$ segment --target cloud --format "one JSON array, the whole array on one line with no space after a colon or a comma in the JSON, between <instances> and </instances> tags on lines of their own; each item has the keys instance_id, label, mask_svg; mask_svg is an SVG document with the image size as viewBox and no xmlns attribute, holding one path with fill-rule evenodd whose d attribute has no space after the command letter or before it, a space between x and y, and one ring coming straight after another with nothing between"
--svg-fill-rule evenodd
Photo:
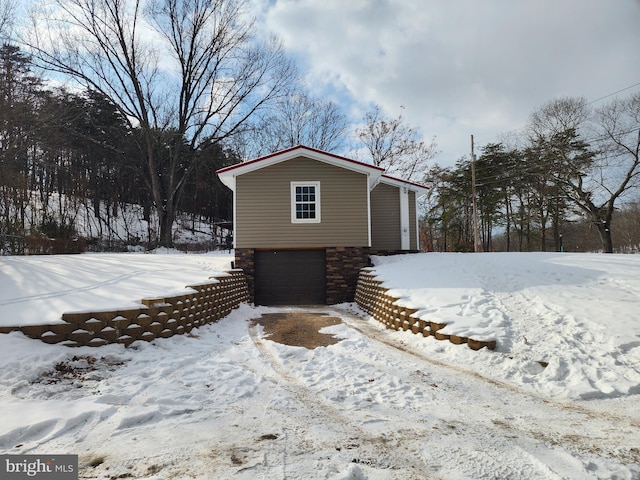
<instances>
[{"instance_id":1,"label":"cloud","mask_svg":"<svg viewBox=\"0 0 640 480\"><path fill-rule=\"evenodd\" d=\"M495 0L425 0L418 2L399 0L273 0L262 3L261 25L281 37L286 48L297 58L311 85L318 91L337 94L355 116L378 103L391 117L399 114L401 105L405 107L405 118L428 138L436 134L441 153L438 162L448 165L469 152L469 134L475 134L480 141L496 141L496 135L524 126L530 113L544 103L558 96L584 96L592 100L640 82L640 66L637 61L637 48L640 43L640 6L638 0L541 0L531 1Z\"/></svg>"}]
</instances>

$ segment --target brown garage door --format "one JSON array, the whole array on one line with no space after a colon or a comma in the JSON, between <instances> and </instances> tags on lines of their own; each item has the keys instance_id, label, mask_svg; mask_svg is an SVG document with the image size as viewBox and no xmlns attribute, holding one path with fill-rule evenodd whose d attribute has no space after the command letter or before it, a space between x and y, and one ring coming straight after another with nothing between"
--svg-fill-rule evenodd
<instances>
[{"instance_id":1,"label":"brown garage door","mask_svg":"<svg viewBox=\"0 0 640 480\"><path fill-rule=\"evenodd\" d=\"M255 305L307 305L326 304L326 283L325 250L268 250L268 251L255 251Z\"/></svg>"}]
</instances>

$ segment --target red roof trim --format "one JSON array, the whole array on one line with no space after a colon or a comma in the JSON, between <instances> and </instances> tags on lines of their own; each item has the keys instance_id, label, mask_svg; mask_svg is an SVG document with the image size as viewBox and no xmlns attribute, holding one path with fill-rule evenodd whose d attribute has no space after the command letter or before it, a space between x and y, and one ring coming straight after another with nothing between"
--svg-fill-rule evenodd
<instances>
[{"instance_id":1,"label":"red roof trim","mask_svg":"<svg viewBox=\"0 0 640 480\"><path fill-rule=\"evenodd\" d=\"M384 172L384 168L351 159L317 149L300 145L299 145L261 157L237 164L226 167L216 171L216 174L224 173L239 168L244 167L287 153L297 150L308 151L328 156L336 159L342 161Z\"/></svg>"},{"instance_id":2,"label":"red roof trim","mask_svg":"<svg viewBox=\"0 0 640 480\"><path fill-rule=\"evenodd\" d=\"M401 179L385 174L382 175L383 178L387 178L394 181L414 186L423 189L430 189L427 186L417 183Z\"/></svg>"}]
</instances>

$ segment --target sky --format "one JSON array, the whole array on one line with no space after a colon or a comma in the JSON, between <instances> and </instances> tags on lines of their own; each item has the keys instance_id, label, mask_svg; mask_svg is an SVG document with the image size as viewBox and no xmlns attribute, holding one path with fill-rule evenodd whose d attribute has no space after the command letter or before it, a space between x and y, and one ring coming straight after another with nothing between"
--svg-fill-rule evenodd
<instances>
[{"instance_id":1,"label":"sky","mask_svg":"<svg viewBox=\"0 0 640 480\"><path fill-rule=\"evenodd\" d=\"M617 91L622 97L640 91L640 64L637 51L640 46L640 0L538 0L532 1L496 0L349 0L253 0L259 26L267 32L278 34L287 50L296 58L312 92L342 104L352 121L358 121L377 103L388 117L396 117L402 112L408 124L419 129L426 139L436 137L439 153L435 160L442 165L452 165L461 157L470 153L470 136L474 135L477 154L486 143L500 141L505 134L524 132L529 115L547 102L560 97L585 97L595 108L609 101Z\"/></svg>"}]
</instances>

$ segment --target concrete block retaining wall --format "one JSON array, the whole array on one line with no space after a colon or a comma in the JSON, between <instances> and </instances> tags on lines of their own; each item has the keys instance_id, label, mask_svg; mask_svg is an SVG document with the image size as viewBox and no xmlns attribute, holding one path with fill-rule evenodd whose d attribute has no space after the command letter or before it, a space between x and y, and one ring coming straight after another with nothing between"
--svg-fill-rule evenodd
<instances>
[{"instance_id":1,"label":"concrete block retaining wall","mask_svg":"<svg viewBox=\"0 0 640 480\"><path fill-rule=\"evenodd\" d=\"M140 307L109 311L68 313L61 314L64 323L15 327L0 327L0 333L19 331L32 338L41 340L47 343L62 343L68 346L100 346L112 343L128 345L137 340L150 341L159 337L164 338L189 332L194 328L216 321L226 316L241 303L249 301L249 293L245 276L242 270L236 269L228 272L227 276L211 277L210 281L187 286L191 290L183 294L164 297L142 299Z\"/></svg>"},{"instance_id":2,"label":"concrete block retaining wall","mask_svg":"<svg viewBox=\"0 0 640 480\"><path fill-rule=\"evenodd\" d=\"M477 350L486 347L492 351L496 348L496 341L481 341L470 338L444 334L439 332L447 324L433 322L415 317L417 309L397 306L398 299L387 294L388 290L382 286L382 281L376 279L375 269L365 268L360 271L354 299L360 308L385 325L388 329L411 331L415 334L420 334L426 337L432 335L439 340L448 340L455 344L467 344L470 349Z\"/></svg>"}]
</instances>

